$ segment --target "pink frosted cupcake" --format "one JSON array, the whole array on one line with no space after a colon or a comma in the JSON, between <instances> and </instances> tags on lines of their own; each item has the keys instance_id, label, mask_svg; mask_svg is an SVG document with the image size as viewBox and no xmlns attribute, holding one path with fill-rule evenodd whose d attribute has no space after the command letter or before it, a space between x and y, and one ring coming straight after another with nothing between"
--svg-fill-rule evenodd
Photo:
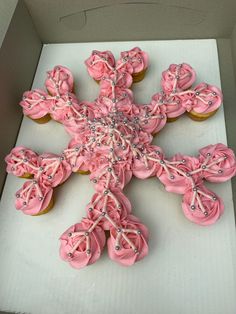
<instances>
[{"instance_id":1,"label":"pink frosted cupcake","mask_svg":"<svg viewBox=\"0 0 236 314\"><path fill-rule=\"evenodd\" d=\"M46 89L47 89L50 94L54 96L59 95L63 95L69 92L73 92L74 82L73 77L71 71L67 68L63 66L59 65L57 65L51 70L47 72L48 76L48 77L45 82Z\"/></svg>"},{"instance_id":2,"label":"pink frosted cupcake","mask_svg":"<svg viewBox=\"0 0 236 314\"><path fill-rule=\"evenodd\" d=\"M93 50L92 54L91 55L85 62L89 74L95 81L99 82L105 74L106 74L114 70L115 64L115 60L113 54L109 51L101 51Z\"/></svg>"},{"instance_id":3,"label":"pink frosted cupcake","mask_svg":"<svg viewBox=\"0 0 236 314\"><path fill-rule=\"evenodd\" d=\"M52 103L51 100L47 99L48 95L43 91L38 89L36 89L31 91L27 91L23 94L23 98L19 105L23 108L23 113L30 118L36 122L41 124L44 123L48 122L51 118L49 114L50 108Z\"/></svg>"},{"instance_id":4,"label":"pink frosted cupcake","mask_svg":"<svg viewBox=\"0 0 236 314\"><path fill-rule=\"evenodd\" d=\"M136 155L133 161L132 167L132 171L133 173L137 178L144 179L154 176L160 177L161 173L162 173L163 169L160 163L155 161L159 161L164 159L164 156L162 151L160 147L152 145L145 147L142 152L143 152L143 156Z\"/></svg>"},{"instance_id":5,"label":"pink frosted cupcake","mask_svg":"<svg viewBox=\"0 0 236 314\"><path fill-rule=\"evenodd\" d=\"M38 165L38 155L31 150L25 147L21 146L13 148L10 154L6 156L5 161L7 164L7 169L6 167L7 172L22 178L31 178L37 173Z\"/></svg>"},{"instance_id":6,"label":"pink frosted cupcake","mask_svg":"<svg viewBox=\"0 0 236 314\"><path fill-rule=\"evenodd\" d=\"M87 206L86 209L89 219L96 221L97 219L102 213L104 209L104 205L106 202L106 212L109 216L115 223L119 224L120 220L124 220L131 212L131 205L128 199L119 188L112 188L112 195L104 196L100 197L101 193L95 193L92 198L90 202ZM98 223L103 227L104 230L109 230L112 225L108 219L104 218ZM96 200L99 198L99 201Z\"/></svg>"},{"instance_id":7,"label":"pink frosted cupcake","mask_svg":"<svg viewBox=\"0 0 236 314\"><path fill-rule=\"evenodd\" d=\"M210 225L216 222L223 212L224 210L224 206L222 200L214 195L214 193L203 186L198 186L195 190L191 189L186 192L183 198L182 204L182 208L185 215L189 220L197 224L205 226Z\"/></svg>"},{"instance_id":8,"label":"pink frosted cupcake","mask_svg":"<svg viewBox=\"0 0 236 314\"><path fill-rule=\"evenodd\" d=\"M132 74L133 79L133 83L141 81L145 76L145 74L149 64L149 61L147 53L143 51L138 47L136 47L128 51L121 52L121 57L118 61L117 64L117 68L121 68L125 67L127 71L131 74Z\"/></svg>"},{"instance_id":9,"label":"pink frosted cupcake","mask_svg":"<svg viewBox=\"0 0 236 314\"><path fill-rule=\"evenodd\" d=\"M71 166L72 167L72 171L84 175L86 175L90 173L89 168L90 164L89 161L91 158L91 153L86 150L83 145L79 145L77 140L72 139L69 144L68 148L64 150L64 155L66 159Z\"/></svg>"},{"instance_id":10,"label":"pink frosted cupcake","mask_svg":"<svg viewBox=\"0 0 236 314\"><path fill-rule=\"evenodd\" d=\"M78 106L78 101L75 95L71 93L66 93L68 94L62 95L57 99L52 100L52 105L50 109L50 114L53 120L63 123L72 117L76 117L78 114L76 109Z\"/></svg>"},{"instance_id":11,"label":"pink frosted cupcake","mask_svg":"<svg viewBox=\"0 0 236 314\"><path fill-rule=\"evenodd\" d=\"M72 172L71 166L70 164L63 155L59 156L54 154L46 153L39 156L39 171L36 177L36 178L41 179L45 186L46 185L50 186L55 187L62 184L63 183L68 179Z\"/></svg>"},{"instance_id":12,"label":"pink frosted cupcake","mask_svg":"<svg viewBox=\"0 0 236 314\"><path fill-rule=\"evenodd\" d=\"M177 120L179 116L181 116L184 112L185 114L186 109L182 104L182 99L176 94L171 96L166 94L162 92L160 92L153 95L151 104L160 106L160 108L166 108L161 110L166 113L165 114L167 117L167 122L173 122Z\"/></svg>"},{"instance_id":13,"label":"pink frosted cupcake","mask_svg":"<svg viewBox=\"0 0 236 314\"><path fill-rule=\"evenodd\" d=\"M201 164L202 174L205 179L211 182L219 183L224 182L230 179L235 175L236 171L236 161L234 152L229 148L221 143L213 145L209 145L205 147L200 150L199 160Z\"/></svg>"},{"instance_id":14,"label":"pink frosted cupcake","mask_svg":"<svg viewBox=\"0 0 236 314\"><path fill-rule=\"evenodd\" d=\"M49 186L43 185L41 181L34 180L25 182L23 186L20 190L16 192L16 198L15 205L17 210L21 210L24 214L29 215L36 216L40 215L45 214L51 210L54 204L53 199L53 189Z\"/></svg>"},{"instance_id":15,"label":"pink frosted cupcake","mask_svg":"<svg viewBox=\"0 0 236 314\"><path fill-rule=\"evenodd\" d=\"M198 158L182 155L178 153L172 157L170 161L167 160L162 162L163 167L168 167L168 171L163 171L159 177L160 181L164 184L166 190L173 193L184 194L188 190L194 185L198 185L202 183L201 177L197 174L192 174L192 172L200 167L200 163Z\"/></svg>"},{"instance_id":16,"label":"pink frosted cupcake","mask_svg":"<svg viewBox=\"0 0 236 314\"><path fill-rule=\"evenodd\" d=\"M190 88L194 82L196 78L196 74L193 68L189 65L185 63L183 63L178 65L176 64L171 64L168 69L162 72L162 76L161 85L163 90L167 93L175 93L181 91L186 90Z\"/></svg>"},{"instance_id":17,"label":"pink frosted cupcake","mask_svg":"<svg viewBox=\"0 0 236 314\"><path fill-rule=\"evenodd\" d=\"M66 231L61 235L60 239L61 243L60 250L60 255L63 260L68 262L72 267L79 269L92 264L96 262L100 257L106 241L104 230L98 225L90 231L91 226L93 225L93 221L85 217L81 222L76 224L72 226Z\"/></svg>"},{"instance_id":18,"label":"pink frosted cupcake","mask_svg":"<svg viewBox=\"0 0 236 314\"><path fill-rule=\"evenodd\" d=\"M148 236L149 236L147 227L140 222L138 218L132 215L130 215L121 221L118 228L112 226L110 229L110 237L107 242L108 250L108 254L111 259L115 261L124 266L130 266L144 258L148 253Z\"/></svg>"},{"instance_id":19,"label":"pink frosted cupcake","mask_svg":"<svg viewBox=\"0 0 236 314\"><path fill-rule=\"evenodd\" d=\"M194 88L195 96L193 99L192 108L193 109L188 112L189 117L194 120L198 121L202 121L205 120L215 114L218 109L222 103L223 97L221 90L215 86L204 83L201 83Z\"/></svg>"}]
</instances>

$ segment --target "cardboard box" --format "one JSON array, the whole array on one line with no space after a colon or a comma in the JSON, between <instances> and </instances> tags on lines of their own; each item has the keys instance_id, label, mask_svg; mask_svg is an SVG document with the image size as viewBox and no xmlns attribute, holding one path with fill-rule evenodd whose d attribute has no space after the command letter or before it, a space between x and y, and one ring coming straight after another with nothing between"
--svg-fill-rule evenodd
<instances>
[{"instance_id":1,"label":"cardboard box","mask_svg":"<svg viewBox=\"0 0 236 314\"><path fill-rule=\"evenodd\" d=\"M1 227L8 226L9 220L16 225L20 234L18 238L11 231L10 238L14 247L9 265L1 264L10 272L4 276L1 289L6 288L8 292L1 290L0 295L9 296L9 303L0 299L0 309L36 313L116 313L120 312L125 313L152 313L156 310L161 313L191 313L195 314L222 313L223 307L225 314L234 313L236 305L233 299L236 283L234 269L236 259L233 220L233 211L228 212L216 227L203 230L197 226L193 226L181 218L175 207L172 221L168 212L157 213L158 220L153 223L151 217L156 214L154 204L144 213L140 207L143 201L139 195L148 187L153 188L153 181L145 184L134 182L135 189L131 187L128 191L133 204L137 206L136 212L147 221L152 232L150 259L144 261L133 268L124 269L108 261L106 255L102 258L102 262L79 272L60 262L57 252L57 238L64 229L82 216L91 191L86 178L80 178L79 183L86 193L81 188L80 209L71 195L77 192L78 179L74 177L72 182L65 186L58 196L60 203L56 213L32 221L19 214L3 215L11 199L13 208L13 196L4 197ZM42 74L52 62L64 58L64 45L58 45L58 56L54 58L55 46L43 44L73 42L102 42L95 45L84 44L85 49L95 49L105 41L118 41L202 38L216 38L219 58L222 90L224 94L224 111L226 123L228 145L236 151L235 124L236 111L235 100L234 62L236 55L236 32L234 28L236 3L232 1L197 1L167 1L163 2L133 1L88 1L84 4L77 1L12 1L0 3L0 83L0 103L2 112L1 125L1 171L2 187L5 175L5 165L2 159L10 151L17 139L29 145L23 131L29 129L31 122L24 119L19 138L18 133L22 119L21 108L17 105L24 91L30 89L34 80L34 87L43 87ZM42 259L38 265L30 264L18 241L25 239L23 248L33 256L38 251L32 244L43 248ZM176 195L172 196L160 190L159 197L167 200L170 207L180 203ZM17 265L22 273L19 277L19 285L12 286L7 280L15 282L16 273L11 272ZM226 206L231 206L231 184L224 186L227 192ZM42 287L32 286L34 275L37 285L48 283L46 289L49 294L45 297ZM225 136L222 115L219 121L219 136ZM16 178L8 179L7 186L13 191L16 185ZM58 126L50 125L50 131L56 131L58 136L63 136ZM153 263L154 258L159 265L166 265L166 268L155 270ZM52 143L45 144L39 139L43 149L52 147ZM37 237L41 227L49 239L45 239L41 234ZM219 76L217 68L213 73L217 83ZM26 292L27 298L22 298L21 287ZM55 268L58 270L50 277L49 271ZM57 289L57 285L66 285L65 289ZM143 193L143 198L148 202L148 194ZM146 273L145 261L151 272ZM72 68L73 73L79 77L76 69ZM219 188L219 193L225 193L224 188ZM47 64L45 57L52 55ZM108 274L113 283L109 286ZM116 44L112 43L112 47L117 51ZM53 144L53 149L58 149L57 144ZM70 62L74 62L75 52ZM50 228L48 221L55 226ZM161 229L155 234L155 228ZM139 294L145 290L142 298ZM121 43L119 49L124 50ZM157 257L156 250L161 253ZM161 278L163 282L156 284ZM35 76L40 57L40 63ZM35 238L30 241L32 234ZM193 243L191 249L189 241ZM234 188L235 178L232 183Z\"/></svg>"}]
</instances>

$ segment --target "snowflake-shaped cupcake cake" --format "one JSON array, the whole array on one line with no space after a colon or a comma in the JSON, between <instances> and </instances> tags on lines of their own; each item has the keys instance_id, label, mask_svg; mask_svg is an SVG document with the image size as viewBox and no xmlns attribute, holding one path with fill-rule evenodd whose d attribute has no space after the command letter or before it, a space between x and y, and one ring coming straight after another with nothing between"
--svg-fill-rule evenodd
<instances>
[{"instance_id":1,"label":"snowflake-shaped cupcake cake","mask_svg":"<svg viewBox=\"0 0 236 314\"><path fill-rule=\"evenodd\" d=\"M128 51L122 52L117 62L110 51L93 51L91 55L85 62L89 75L101 86L98 98L93 102L79 102L73 92L73 78L71 72L63 66L57 66L49 72L45 84L48 92L35 90L24 93L21 104L24 114L40 123L46 122L51 118L63 124L66 130L72 137L68 146L59 156L51 153L40 155L25 147L15 147L6 158L8 172L21 177L30 178L16 194L16 208L30 215L39 215L49 211L53 204L53 189L67 180L72 172L89 173L91 181L94 185L95 193L86 208L87 216L64 232L61 237L60 256L77 269L98 261L106 242L105 230L109 235L107 242L109 257L123 265L131 265L145 257L148 252L148 229L131 212L131 205L123 190L134 175L142 180L155 175L164 185L167 191L183 195L182 207L184 215L190 220L200 225L208 225L214 223L223 212L223 202L216 194L204 186L204 180L221 183L235 176L236 166L234 152L223 144L210 145L200 149L198 157L177 154L168 160L160 147L152 145L153 136L163 128L167 121L173 121L186 112L193 120L205 120L216 112L222 102L222 92L216 87L203 82L192 88L197 74L190 65L184 63L179 65L173 64L163 73L161 81L162 91L154 95L150 103L145 105L134 104L131 88L132 83L140 81L148 68L148 55L137 47Z\"/></svg>"}]
</instances>

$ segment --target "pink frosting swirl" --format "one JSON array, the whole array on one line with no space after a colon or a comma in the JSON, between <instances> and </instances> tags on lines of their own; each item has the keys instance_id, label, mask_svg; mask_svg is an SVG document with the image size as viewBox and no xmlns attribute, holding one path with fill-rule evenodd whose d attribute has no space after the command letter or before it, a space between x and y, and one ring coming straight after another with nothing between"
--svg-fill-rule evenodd
<instances>
[{"instance_id":1,"label":"pink frosting swirl","mask_svg":"<svg viewBox=\"0 0 236 314\"><path fill-rule=\"evenodd\" d=\"M73 108L74 114L65 119L63 123L65 128L68 133L76 139L78 144L86 143L86 142L91 134L91 132L88 126L89 125L84 122L88 119L92 120L98 116L99 116L100 112L100 108L98 108L97 104L84 101L82 101L77 105L73 106Z\"/></svg>"},{"instance_id":2,"label":"pink frosting swirl","mask_svg":"<svg viewBox=\"0 0 236 314\"><path fill-rule=\"evenodd\" d=\"M59 155L48 153L46 153L39 156L39 170L37 175L36 178L40 178L46 186L48 185L54 187L58 186L64 182L68 179L72 172L71 166L68 162L63 155Z\"/></svg>"},{"instance_id":3,"label":"pink frosting swirl","mask_svg":"<svg viewBox=\"0 0 236 314\"><path fill-rule=\"evenodd\" d=\"M52 70L47 72L48 76L48 77L45 82L45 84L46 88L51 95L62 95L69 92L72 92L74 83L73 76L70 70L67 68L63 66L59 65L56 65Z\"/></svg>"},{"instance_id":4,"label":"pink frosting swirl","mask_svg":"<svg viewBox=\"0 0 236 314\"><path fill-rule=\"evenodd\" d=\"M159 177L160 181L164 184L167 191L180 194L184 194L187 190L201 183L201 179L198 174L191 175L191 171L198 169L200 164L198 159L194 157L187 156L179 154L176 154L170 161L164 160L164 165L166 166L163 171Z\"/></svg>"},{"instance_id":5,"label":"pink frosting swirl","mask_svg":"<svg viewBox=\"0 0 236 314\"><path fill-rule=\"evenodd\" d=\"M101 227L97 225L94 229L90 229L93 223L90 219L84 218L81 222L76 224L72 226L61 235L60 240L61 243L60 248L60 255L63 260L69 262L70 265L75 268L80 269L88 265L95 263L100 257L102 251L105 244L105 234Z\"/></svg>"},{"instance_id":6,"label":"pink frosting swirl","mask_svg":"<svg viewBox=\"0 0 236 314\"><path fill-rule=\"evenodd\" d=\"M29 181L25 182L22 188L16 192L16 197L15 206L17 210L21 210L24 214L29 215L34 215L38 214L46 209L49 205L52 198L53 190L52 188L48 186L42 185L40 181L32 180L33 181Z\"/></svg>"},{"instance_id":7,"label":"pink frosting swirl","mask_svg":"<svg viewBox=\"0 0 236 314\"><path fill-rule=\"evenodd\" d=\"M102 115L105 116L109 114L110 112L121 111L126 115L126 113L131 111L132 109L133 94L131 90L129 89L123 89L116 87L115 90L115 98L113 98L113 95L111 90L102 90L99 96L96 101L96 104L101 111Z\"/></svg>"},{"instance_id":8,"label":"pink frosting swirl","mask_svg":"<svg viewBox=\"0 0 236 314\"><path fill-rule=\"evenodd\" d=\"M217 183L224 182L232 178L236 173L236 161L234 152L222 143L219 143L214 145L209 145L203 148L199 151L200 153L199 158L201 165L202 170L202 174L206 180Z\"/></svg>"},{"instance_id":9,"label":"pink frosting swirl","mask_svg":"<svg viewBox=\"0 0 236 314\"><path fill-rule=\"evenodd\" d=\"M118 187L122 189L123 189L126 184L131 180L132 176L132 172L130 169L130 165L125 158L123 160L116 164L112 165L107 161L106 161L101 164L97 168L92 171L91 171L90 180L94 181L95 180L96 181L98 185L105 187L107 184L108 178L109 180L109 186L114 187Z\"/></svg>"},{"instance_id":10,"label":"pink frosting swirl","mask_svg":"<svg viewBox=\"0 0 236 314\"><path fill-rule=\"evenodd\" d=\"M100 85L101 90L111 90L115 87L114 86L121 88L129 88L132 84L132 80L133 82L132 76L127 72L120 70L118 71L107 73L103 76L101 80Z\"/></svg>"},{"instance_id":11,"label":"pink frosting swirl","mask_svg":"<svg viewBox=\"0 0 236 314\"><path fill-rule=\"evenodd\" d=\"M148 230L146 226L141 223L137 217L130 215L125 219L120 222L119 228L111 227L110 232L110 237L107 242L108 250L108 254L111 259L125 266L131 266L136 262L144 258L148 253Z\"/></svg>"},{"instance_id":12,"label":"pink frosting swirl","mask_svg":"<svg viewBox=\"0 0 236 314\"><path fill-rule=\"evenodd\" d=\"M5 161L7 164L6 172L7 170L7 172L20 177L21 176L28 173L32 174L36 174L37 173L38 165L38 155L31 150L23 146L19 146L14 148L13 148L11 152L6 156Z\"/></svg>"},{"instance_id":13,"label":"pink frosting swirl","mask_svg":"<svg viewBox=\"0 0 236 314\"><path fill-rule=\"evenodd\" d=\"M122 220L126 218L128 214L130 214L131 210L131 206L130 202L120 189L114 188L107 196L103 194L103 191L94 194L90 203L86 207L88 218L94 221L100 216L104 210L105 205L106 213L114 222L119 224L120 220ZM108 219L104 218L98 223L100 224L104 230L109 230L112 225Z\"/></svg>"},{"instance_id":14,"label":"pink frosting swirl","mask_svg":"<svg viewBox=\"0 0 236 314\"><path fill-rule=\"evenodd\" d=\"M157 93L152 96L152 102L151 102L153 106L157 105L164 108L165 109L161 109L165 114L168 118L174 118L178 117L183 114L186 110L185 107L182 106L182 100L180 96L178 94L172 95L165 94L161 92Z\"/></svg>"},{"instance_id":15,"label":"pink frosting swirl","mask_svg":"<svg viewBox=\"0 0 236 314\"><path fill-rule=\"evenodd\" d=\"M50 109L50 114L53 119L62 123L66 121L72 117L78 117L78 114L76 109L78 106L78 101L75 95L70 93L66 94L54 99L52 105Z\"/></svg>"},{"instance_id":16,"label":"pink frosting swirl","mask_svg":"<svg viewBox=\"0 0 236 314\"><path fill-rule=\"evenodd\" d=\"M141 157L137 155L135 156L132 164L132 168L133 174L137 177L141 179L145 179L149 177L157 175L158 177L162 174L163 169L160 163L159 163L154 160L163 160L164 158L162 150L160 147L152 145L148 145L143 151L144 155L143 158L141 155ZM147 158L145 157L144 156L147 156Z\"/></svg>"},{"instance_id":17,"label":"pink frosting swirl","mask_svg":"<svg viewBox=\"0 0 236 314\"><path fill-rule=\"evenodd\" d=\"M114 70L115 62L115 60L113 54L109 51L100 51L94 50L91 55L85 62L89 75L96 80L100 81L105 74L110 72Z\"/></svg>"},{"instance_id":18,"label":"pink frosting swirl","mask_svg":"<svg viewBox=\"0 0 236 314\"><path fill-rule=\"evenodd\" d=\"M202 113L204 114L212 112L218 109L219 107L222 103L223 97L222 93L218 87L204 83L201 83L194 88L195 96L193 100L193 111L197 113Z\"/></svg>"},{"instance_id":19,"label":"pink frosting swirl","mask_svg":"<svg viewBox=\"0 0 236 314\"><path fill-rule=\"evenodd\" d=\"M38 89L33 89L35 90L24 92L22 102L21 100L20 105L23 109L23 113L33 119L37 119L41 118L47 114L49 113L50 108L52 104L51 100L47 99L48 95L43 91Z\"/></svg>"},{"instance_id":20,"label":"pink frosting swirl","mask_svg":"<svg viewBox=\"0 0 236 314\"><path fill-rule=\"evenodd\" d=\"M89 164L88 159L89 161L91 157L91 153L88 152L83 146L78 144L74 139L72 139L69 144L68 148L63 151L63 157L64 155L67 161L71 166L73 172L77 172L78 170L87 171L89 170Z\"/></svg>"},{"instance_id":21,"label":"pink frosting swirl","mask_svg":"<svg viewBox=\"0 0 236 314\"><path fill-rule=\"evenodd\" d=\"M214 193L202 185L197 188L197 191L189 190L184 195L182 203L182 208L185 215L189 220L197 224L205 226L210 225L216 222L219 217L220 217L224 210L224 206L222 200L214 195Z\"/></svg>"},{"instance_id":22,"label":"pink frosting swirl","mask_svg":"<svg viewBox=\"0 0 236 314\"><path fill-rule=\"evenodd\" d=\"M154 100L151 103L147 105L141 106L140 110L140 114L139 117L141 126L143 130L149 133L154 133L154 134L160 131L165 125L167 120L166 109L165 105L161 105L157 104Z\"/></svg>"},{"instance_id":23,"label":"pink frosting swirl","mask_svg":"<svg viewBox=\"0 0 236 314\"><path fill-rule=\"evenodd\" d=\"M134 47L134 48L128 51L121 52L121 57L117 62L117 68L125 68L126 71L132 74L140 73L144 70L146 70L149 64L149 59L147 53L143 51L138 47Z\"/></svg>"},{"instance_id":24,"label":"pink frosting swirl","mask_svg":"<svg viewBox=\"0 0 236 314\"><path fill-rule=\"evenodd\" d=\"M167 93L177 92L180 91L185 90L191 87L194 82L196 78L196 74L194 70L189 64L183 63L178 65L176 64L171 64L168 69L162 72L162 76L161 83L162 89Z\"/></svg>"}]
</instances>

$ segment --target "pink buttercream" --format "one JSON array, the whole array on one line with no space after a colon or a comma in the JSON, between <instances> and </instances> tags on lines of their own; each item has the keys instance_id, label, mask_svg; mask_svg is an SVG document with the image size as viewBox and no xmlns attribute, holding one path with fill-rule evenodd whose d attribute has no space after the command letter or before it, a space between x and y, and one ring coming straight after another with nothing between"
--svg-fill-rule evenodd
<instances>
[{"instance_id":1,"label":"pink buttercream","mask_svg":"<svg viewBox=\"0 0 236 314\"><path fill-rule=\"evenodd\" d=\"M67 93L67 94L56 97L52 100L52 105L50 109L50 114L53 119L62 123L66 121L72 117L77 117L78 115L77 111L78 105L78 101L75 95L70 93Z\"/></svg>"},{"instance_id":2,"label":"pink buttercream","mask_svg":"<svg viewBox=\"0 0 236 314\"><path fill-rule=\"evenodd\" d=\"M132 84L132 80L133 82L132 76L127 72L120 70L119 71L115 71L112 73L106 73L102 78L100 84L101 91L104 90L108 91L107 92L111 90L115 87L122 88L129 88Z\"/></svg>"},{"instance_id":3,"label":"pink buttercream","mask_svg":"<svg viewBox=\"0 0 236 314\"><path fill-rule=\"evenodd\" d=\"M196 78L196 74L194 70L189 64L183 63L178 65L176 64L171 64L168 69L162 72L162 76L161 85L163 90L167 93L177 92L180 91L185 90L191 87L194 82Z\"/></svg>"},{"instance_id":4,"label":"pink buttercream","mask_svg":"<svg viewBox=\"0 0 236 314\"><path fill-rule=\"evenodd\" d=\"M185 215L189 220L200 225L209 225L215 223L220 216L224 210L224 206L222 200L214 195L214 193L202 185L198 187L197 191L190 190L186 192L183 198L182 204L182 208Z\"/></svg>"},{"instance_id":5,"label":"pink buttercream","mask_svg":"<svg viewBox=\"0 0 236 314\"><path fill-rule=\"evenodd\" d=\"M160 105L158 104L154 101L153 101L149 104L144 106L140 106L140 111L139 118L142 129L148 133L154 133L154 134L158 132L165 126L167 119L166 111L166 107L164 105Z\"/></svg>"},{"instance_id":6,"label":"pink buttercream","mask_svg":"<svg viewBox=\"0 0 236 314\"><path fill-rule=\"evenodd\" d=\"M94 221L101 215L104 210L104 204L106 207L106 212L109 216L114 222L119 224L120 220L122 220L126 218L128 214L130 214L131 210L131 206L130 202L120 189L113 188L111 192L107 195L99 193L95 193L92 198L90 203L86 207L88 218ZM112 225L109 220L104 217L99 223L103 228L105 230L109 230Z\"/></svg>"},{"instance_id":7,"label":"pink buttercream","mask_svg":"<svg viewBox=\"0 0 236 314\"><path fill-rule=\"evenodd\" d=\"M49 113L50 108L52 104L51 100L46 99L48 96L44 91L37 89L31 91L27 91L23 94L23 98L20 104L23 109L23 113L33 119L38 119L43 117Z\"/></svg>"},{"instance_id":8,"label":"pink buttercream","mask_svg":"<svg viewBox=\"0 0 236 314\"><path fill-rule=\"evenodd\" d=\"M98 185L105 187L107 183L109 181L109 186L116 187L123 189L126 184L130 181L132 176L132 172L130 169L130 164L126 162L128 161L124 159L123 160L116 164L111 166L111 164L107 161L97 167L97 169L93 169L93 171L91 171L90 179L92 180L96 180ZM109 180L108 180L108 176L109 176Z\"/></svg>"},{"instance_id":9,"label":"pink buttercream","mask_svg":"<svg viewBox=\"0 0 236 314\"><path fill-rule=\"evenodd\" d=\"M161 148L157 146L151 145L146 146L142 152L143 153L147 156L147 157L147 158L140 156L135 157L132 164L132 168L133 174L137 177L141 179L145 179L149 177L157 175L158 177L162 174L163 169L160 163L155 161L156 160L160 161L164 159L163 153ZM152 159L148 159L149 156L149 158L153 158Z\"/></svg>"},{"instance_id":10,"label":"pink buttercream","mask_svg":"<svg viewBox=\"0 0 236 314\"><path fill-rule=\"evenodd\" d=\"M192 110L197 113L201 113L206 114L214 111L217 110L222 103L223 97L222 93L218 87L204 83L201 83L194 88L195 96L193 100L193 108Z\"/></svg>"},{"instance_id":11,"label":"pink buttercream","mask_svg":"<svg viewBox=\"0 0 236 314\"><path fill-rule=\"evenodd\" d=\"M7 172L17 176L22 176L27 173L34 174L38 173L37 172L38 164L38 155L31 150L23 146L20 146L13 148L10 154L6 156L5 161L7 164L6 172L7 170Z\"/></svg>"},{"instance_id":12,"label":"pink buttercream","mask_svg":"<svg viewBox=\"0 0 236 314\"><path fill-rule=\"evenodd\" d=\"M80 145L79 145L74 139L70 141L68 148L64 150L63 154L65 157L68 163L71 165L72 169L73 172L77 172L78 170L87 171L89 170L89 162L91 155L91 153L87 151L87 150L84 146Z\"/></svg>"},{"instance_id":13,"label":"pink buttercream","mask_svg":"<svg viewBox=\"0 0 236 314\"><path fill-rule=\"evenodd\" d=\"M36 178L40 178L40 180L42 180L45 185L49 185L50 186L55 187L61 184L67 180L71 174L72 171L71 166L68 162L64 156L55 155L55 154L46 153L39 156L39 170L37 175Z\"/></svg>"},{"instance_id":14,"label":"pink buttercream","mask_svg":"<svg viewBox=\"0 0 236 314\"><path fill-rule=\"evenodd\" d=\"M47 208L52 198L53 190L50 186L45 186L40 183L42 182L35 180L31 180L33 181L29 181L25 182L22 188L16 192L16 197L15 206L17 210L21 210L24 214L30 215L34 215L38 214L43 211Z\"/></svg>"},{"instance_id":15,"label":"pink buttercream","mask_svg":"<svg viewBox=\"0 0 236 314\"><path fill-rule=\"evenodd\" d=\"M72 92L74 83L73 77L71 71L67 68L63 66L59 65L56 65L52 70L47 72L48 76L48 77L45 82L45 84L46 88L51 95L61 95L65 94L69 92Z\"/></svg>"},{"instance_id":16,"label":"pink buttercream","mask_svg":"<svg viewBox=\"0 0 236 314\"><path fill-rule=\"evenodd\" d=\"M233 151L223 144L219 143L214 145L209 145L205 147L200 150L199 160L202 165L202 174L207 181L219 183L220 182L224 182L232 178L236 173L236 162L235 155Z\"/></svg>"},{"instance_id":17,"label":"pink buttercream","mask_svg":"<svg viewBox=\"0 0 236 314\"><path fill-rule=\"evenodd\" d=\"M149 59L147 53L143 51L138 47L136 47L128 51L121 52L121 57L117 62L117 68L121 68L121 69L125 68L126 71L132 74L140 73L144 70L146 70L149 64Z\"/></svg>"},{"instance_id":18,"label":"pink buttercream","mask_svg":"<svg viewBox=\"0 0 236 314\"><path fill-rule=\"evenodd\" d=\"M60 255L62 259L70 263L72 267L80 269L97 261L100 257L102 251L105 244L105 234L101 227L97 226L91 231L89 231L94 221L84 218L81 222L76 224L72 226L63 233L60 238L61 243L60 250ZM87 235L84 234L88 231Z\"/></svg>"},{"instance_id":19,"label":"pink buttercream","mask_svg":"<svg viewBox=\"0 0 236 314\"><path fill-rule=\"evenodd\" d=\"M109 257L113 260L125 266L130 266L145 257L148 253L148 230L145 225L140 222L139 219L132 215L130 215L120 222L119 227L122 231L120 231L113 227L110 228L110 237L107 242L108 250ZM126 236L131 243L133 244L133 249L125 238ZM117 236L121 233L119 242L117 242ZM123 230L122 229L126 229L133 230L132 232ZM123 233L125 237L122 236Z\"/></svg>"},{"instance_id":20,"label":"pink buttercream","mask_svg":"<svg viewBox=\"0 0 236 314\"><path fill-rule=\"evenodd\" d=\"M100 81L105 74L110 72L114 70L115 62L115 60L113 54L109 51L101 51L93 50L92 54L91 55L85 62L89 75L96 80Z\"/></svg>"},{"instance_id":21,"label":"pink buttercream","mask_svg":"<svg viewBox=\"0 0 236 314\"><path fill-rule=\"evenodd\" d=\"M182 100L180 96L178 94L172 95L165 94L161 92L155 94L152 96L152 100L151 104L154 106L159 104L160 108L165 108L160 110L166 113L164 114L169 118L174 118L178 117L183 114L186 110L187 109L183 106L182 105Z\"/></svg>"},{"instance_id":22,"label":"pink buttercream","mask_svg":"<svg viewBox=\"0 0 236 314\"><path fill-rule=\"evenodd\" d=\"M201 178L196 174L190 175L193 170L199 168L199 161L197 158L183 155L179 154L176 154L169 160L164 161L166 167L169 171L163 171L159 177L160 181L164 184L167 191L180 194L184 194L187 190L201 183Z\"/></svg>"}]
</instances>

